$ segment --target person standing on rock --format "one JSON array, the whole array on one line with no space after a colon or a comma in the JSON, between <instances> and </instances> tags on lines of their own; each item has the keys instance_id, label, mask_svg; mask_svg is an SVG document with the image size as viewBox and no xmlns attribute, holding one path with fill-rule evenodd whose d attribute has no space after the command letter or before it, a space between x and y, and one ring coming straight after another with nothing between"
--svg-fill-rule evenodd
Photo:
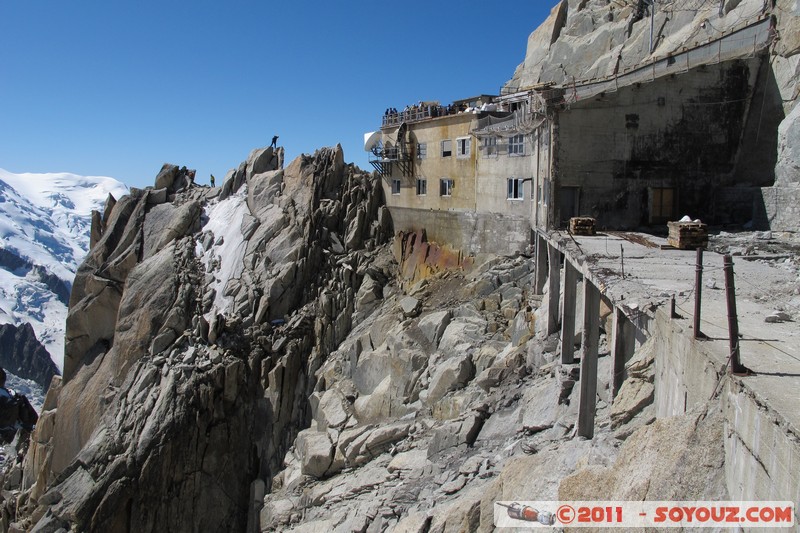
<instances>
[{"instance_id":1,"label":"person standing on rock","mask_svg":"<svg viewBox=\"0 0 800 533\"><path fill-rule=\"evenodd\" d=\"M271 142L271 147L276 148L277 146L277 141L279 137L280 136L274 135Z\"/></svg>"},{"instance_id":2,"label":"person standing on rock","mask_svg":"<svg viewBox=\"0 0 800 533\"><path fill-rule=\"evenodd\" d=\"M210 184L212 188L215 187L215 178L212 173L210 176Z\"/></svg>"}]
</instances>

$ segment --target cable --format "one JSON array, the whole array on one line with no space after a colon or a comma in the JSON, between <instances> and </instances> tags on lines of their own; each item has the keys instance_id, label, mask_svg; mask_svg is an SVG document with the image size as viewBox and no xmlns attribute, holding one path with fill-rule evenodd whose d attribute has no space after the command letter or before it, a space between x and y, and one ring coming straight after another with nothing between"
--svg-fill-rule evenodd
<instances>
[{"instance_id":1,"label":"cable","mask_svg":"<svg viewBox=\"0 0 800 533\"><path fill-rule=\"evenodd\" d=\"M707 320L701 316L701 322L708 325L715 327L727 333L728 331L727 326L720 326L713 322ZM693 317L693 311L689 312L676 304L676 309L677 309Z\"/></svg>"},{"instance_id":2,"label":"cable","mask_svg":"<svg viewBox=\"0 0 800 533\"><path fill-rule=\"evenodd\" d=\"M794 305L790 302L785 300L779 295L773 294L768 295L773 299L777 299L782 303L799 311L800 311L800 307ZM763 288L756 285L750 282L744 278L738 273L734 272L735 278L754 288L761 290L763 293Z\"/></svg>"},{"instance_id":3,"label":"cable","mask_svg":"<svg viewBox=\"0 0 800 533\"><path fill-rule=\"evenodd\" d=\"M770 342L766 340L748 336L740 332L740 336L741 340L747 340L760 342L783 354L788 356L797 361L800 362L800 358L774 345ZM701 323L703 323L717 328L727 333L729 328L720 326L701 317ZM677 309L689 315L693 314L676 304L676 309Z\"/></svg>"}]
</instances>

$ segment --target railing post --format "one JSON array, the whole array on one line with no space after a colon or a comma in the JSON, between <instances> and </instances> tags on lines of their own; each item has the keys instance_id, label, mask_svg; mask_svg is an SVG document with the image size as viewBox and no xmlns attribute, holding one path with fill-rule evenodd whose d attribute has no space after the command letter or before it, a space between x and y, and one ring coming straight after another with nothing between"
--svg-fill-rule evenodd
<instances>
[{"instance_id":1,"label":"railing post","mask_svg":"<svg viewBox=\"0 0 800 533\"><path fill-rule=\"evenodd\" d=\"M634 348L633 335L632 329L629 325L629 321L620 308L615 305L613 311L613 318L611 350L612 356L612 375L611 379L612 387L612 398L615 398L627 376L625 366L626 361L632 356Z\"/></svg>"},{"instance_id":2,"label":"railing post","mask_svg":"<svg viewBox=\"0 0 800 533\"><path fill-rule=\"evenodd\" d=\"M731 361L730 370L733 374L748 374L748 369L741 362L740 358L738 320L736 307L733 263L730 255L723 256L725 280L726 294L728 317L729 337L730 357Z\"/></svg>"},{"instance_id":3,"label":"railing post","mask_svg":"<svg viewBox=\"0 0 800 533\"><path fill-rule=\"evenodd\" d=\"M703 248L701 247L696 249L696 265L695 288L695 301L694 312L693 335L695 339L701 338L705 338L705 335L701 333L700 327L701 313L702 280L703 268Z\"/></svg>"}]
</instances>

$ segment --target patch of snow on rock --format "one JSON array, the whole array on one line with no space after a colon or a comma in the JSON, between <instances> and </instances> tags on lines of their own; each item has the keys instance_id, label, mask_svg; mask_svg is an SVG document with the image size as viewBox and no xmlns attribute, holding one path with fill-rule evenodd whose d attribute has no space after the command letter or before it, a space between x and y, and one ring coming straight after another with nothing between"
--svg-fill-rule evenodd
<instances>
[{"instance_id":1,"label":"patch of snow on rock","mask_svg":"<svg viewBox=\"0 0 800 533\"><path fill-rule=\"evenodd\" d=\"M224 200L215 203L205 210L204 216L209 220L203 228L203 232L211 232L213 236L212 244L208 250L204 250L201 260L209 273L209 264L213 265L210 271L214 275L214 280L210 287L216 292L212 309L205 315L208 320L217 313L226 313L232 303L232 299L224 295L225 287L230 279L237 279L241 276L243 268L243 261L247 246L241 230L244 217L249 211L246 201L246 190L242 190Z\"/></svg>"}]
</instances>

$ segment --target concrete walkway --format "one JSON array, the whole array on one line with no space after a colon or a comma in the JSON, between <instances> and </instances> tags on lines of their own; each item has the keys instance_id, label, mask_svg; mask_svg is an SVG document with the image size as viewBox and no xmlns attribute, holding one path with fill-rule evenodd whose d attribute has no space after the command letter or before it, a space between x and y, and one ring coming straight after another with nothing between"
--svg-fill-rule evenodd
<instances>
[{"instance_id":1,"label":"concrete walkway","mask_svg":"<svg viewBox=\"0 0 800 533\"><path fill-rule=\"evenodd\" d=\"M759 259L733 256L739 325L741 361L756 374L751 376L734 378L752 391L756 398L786 422L790 431L800 438L800 329L798 322L766 323L764 318L778 309L784 309L796 320L800 313L792 292L797 285L797 275L792 267L783 260ZM677 319L687 335L692 335L696 252L692 250L663 250L659 247L666 244L666 239L639 233L611 232L590 237L572 237L564 232L552 232L549 241L578 261L579 267L603 293L633 318L639 313L648 313L657 306L669 306L672 296L676 298L676 311L683 318ZM729 357L729 339L722 254L705 251L701 316L701 331L710 338L704 342L717 358L718 368L722 369Z\"/></svg>"}]
</instances>

